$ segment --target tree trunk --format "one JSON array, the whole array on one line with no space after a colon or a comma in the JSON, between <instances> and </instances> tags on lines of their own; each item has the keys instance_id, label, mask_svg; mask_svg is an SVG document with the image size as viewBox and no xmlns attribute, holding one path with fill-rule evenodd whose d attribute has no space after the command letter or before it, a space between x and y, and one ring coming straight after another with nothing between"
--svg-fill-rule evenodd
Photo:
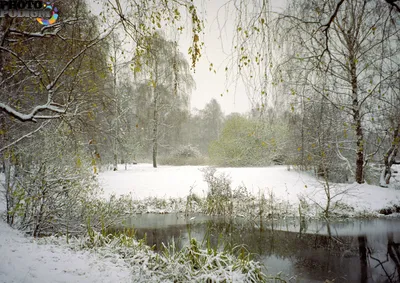
<instances>
[{"instance_id":1,"label":"tree trunk","mask_svg":"<svg viewBox=\"0 0 400 283\"><path fill-rule=\"evenodd\" d=\"M117 171L118 169L118 146L119 124L119 102L116 88L117 86L117 49L115 41L115 37L113 35L113 49L114 53L113 62L113 94L115 101L115 121L114 128L113 149L113 171Z\"/></svg>"},{"instance_id":2,"label":"tree trunk","mask_svg":"<svg viewBox=\"0 0 400 283\"><path fill-rule=\"evenodd\" d=\"M364 141L362 124L360 112L360 107L358 97L358 83L357 76L356 57L353 51L350 47L350 57L349 55L350 63L350 74L351 78L352 98L353 121L355 126L356 136L357 139L356 168L355 176L356 182L360 184L364 182Z\"/></svg>"},{"instance_id":3,"label":"tree trunk","mask_svg":"<svg viewBox=\"0 0 400 283\"><path fill-rule=\"evenodd\" d=\"M301 170L307 171L307 167L305 163L304 150L305 145L304 136L305 110L304 96L302 94L301 98L302 106L302 114L301 125Z\"/></svg>"},{"instance_id":4,"label":"tree trunk","mask_svg":"<svg viewBox=\"0 0 400 283\"><path fill-rule=\"evenodd\" d=\"M364 144L363 137L363 133L360 120L358 116L356 123L356 128L357 144L357 148L356 169L356 182L360 184L365 182L364 181L364 155L363 142Z\"/></svg>"},{"instance_id":5,"label":"tree trunk","mask_svg":"<svg viewBox=\"0 0 400 283\"><path fill-rule=\"evenodd\" d=\"M12 225L12 216L11 211L13 207L13 203L12 202L13 198L12 197L11 176L11 165L8 157L3 159L3 164L5 179L4 183L5 187L6 208L6 218L7 224Z\"/></svg>"},{"instance_id":6,"label":"tree trunk","mask_svg":"<svg viewBox=\"0 0 400 283\"><path fill-rule=\"evenodd\" d=\"M152 153L153 165L154 168L157 168L157 163L158 143L158 95L159 95L157 91L158 77L158 64L156 59L155 64L155 74L154 83L152 87L153 97L153 104L154 108L153 119L154 123L153 128L153 137L152 141L153 145Z\"/></svg>"},{"instance_id":7,"label":"tree trunk","mask_svg":"<svg viewBox=\"0 0 400 283\"><path fill-rule=\"evenodd\" d=\"M5 40L8 34L10 26L11 26L13 19L13 18L6 17L4 18L0 18L0 46L4 47L6 42ZM5 61L2 53L0 53L0 78L2 82L4 75L4 67Z\"/></svg>"},{"instance_id":8,"label":"tree trunk","mask_svg":"<svg viewBox=\"0 0 400 283\"><path fill-rule=\"evenodd\" d=\"M116 152L114 152L113 159L113 171L117 171L118 169L118 161Z\"/></svg>"},{"instance_id":9,"label":"tree trunk","mask_svg":"<svg viewBox=\"0 0 400 283\"><path fill-rule=\"evenodd\" d=\"M155 109L154 114L154 118L153 135L153 152L152 150L153 166L155 168L157 168L157 156L158 146L157 148L158 143L157 139L158 133L158 122L156 116L157 118L157 112Z\"/></svg>"},{"instance_id":10,"label":"tree trunk","mask_svg":"<svg viewBox=\"0 0 400 283\"><path fill-rule=\"evenodd\" d=\"M389 149L386 153L384 157L384 162L385 166L382 178L381 179L381 184L379 185L383 186L387 185L390 183L391 173L391 168L394 163L399 149L400 143L400 123L399 121L393 133L393 139L391 147Z\"/></svg>"}]
</instances>

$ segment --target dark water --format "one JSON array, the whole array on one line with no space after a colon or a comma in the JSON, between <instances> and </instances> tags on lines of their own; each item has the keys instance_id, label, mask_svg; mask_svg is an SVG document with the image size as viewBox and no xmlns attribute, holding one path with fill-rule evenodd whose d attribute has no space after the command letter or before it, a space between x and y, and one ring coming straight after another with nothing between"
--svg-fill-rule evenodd
<instances>
[{"instance_id":1,"label":"dark water","mask_svg":"<svg viewBox=\"0 0 400 283\"><path fill-rule=\"evenodd\" d=\"M193 237L202 242L209 240L212 246L221 248L232 247L243 244L250 252L255 254L254 258L264 264L267 273L274 274L281 272L283 278L290 282L324 282L328 280L335 282L400 282L400 219L387 219L355 220L328 223L318 221L302 222L297 219L263 222L235 219L213 218L202 215L193 215L186 217L180 214L166 214L162 215L144 214L129 218L124 225L128 227L134 227L138 238L142 238L146 233L148 245L155 245L156 250L161 249L163 243L167 244L174 240L179 249L189 243L189 237Z\"/></svg>"}]
</instances>

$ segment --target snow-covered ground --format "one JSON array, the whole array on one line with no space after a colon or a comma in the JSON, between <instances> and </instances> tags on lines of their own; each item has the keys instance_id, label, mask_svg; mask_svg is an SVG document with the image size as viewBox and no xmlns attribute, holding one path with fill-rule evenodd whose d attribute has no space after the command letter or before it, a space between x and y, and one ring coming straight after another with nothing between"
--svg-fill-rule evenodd
<instances>
[{"instance_id":1,"label":"snow-covered ground","mask_svg":"<svg viewBox=\"0 0 400 283\"><path fill-rule=\"evenodd\" d=\"M39 244L39 242L31 237L25 237L18 231L11 228L5 223L0 220L0 283L21 283L38 282L42 283L71 282L131 282L132 275L129 266L121 259L111 259L86 251L74 251L65 246L59 245Z\"/></svg>"},{"instance_id":2,"label":"snow-covered ground","mask_svg":"<svg viewBox=\"0 0 400 283\"><path fill-rule=\"evenodd\" d=\"M38 241L30 237L25 237L19 232L11 228L5 223L0 220L0 283L9 283L16 282L20 283L39 282L43 283L46 282L52 283L59 282L131 282L131 273L127 264L121 259L115 259L104 258L96 254L86 251L74 251L65 246L43 244L39 244Z\"/></svg>"},{"instance_id":3,"label":"snow-covered ground","mask_svg":"<svg viewBox=\"0 0 400 283\"><path fill-rule=\"evenodd\" d=\"M0 283L47 283L91 282L131 282L132 275L131 270L127 264L121 259L113 259L107 258L89 251L76 251L72 250L65 245L55 245L43 244L38 240L31 237L25 237L22 232L13 229L0 219ZM0 215L4 213L5 209L4 195L0 194Z\"/></svg>"},{"instance_id":4,"label":"snow-covered ground","mask_svg":"<svg viewBox=\"0 0 400 283\"><path fill-rule=\"evenodd\" d=\"M126 171L122 165L118 171L108 171L100 173L99 179L106 195L113 194L120 195L132 193L134 199L143 199L147 197L169 198L186 197L192 188L192 192L204 196L207 191L207 185L203 179L202 166L160 166L154 169L151 164L129 165ZM316 202L322 205L327 201L324 192L324 184L310 174L299 172L293 169L289 170L287 166L274 166L260 168L255 167L237 168L218 168L216 173L224 173L232 179L232 189L242 185L246 186L249 191L255 195L263 191L267 197L272 190L274 197L297 206L300 196L309 202ZM338 194L332 201L340 201L354 208L355 212L372 212L396 204L400 204L400 190L393 189L370 185L353 183L354 184L331 184L331 195Z\"/></svg>"},{"instance_id":5,"label":"snow-covered ground","mask_svg":"<svg viewBox=\"0 0 400 283\"><path fill-rule=\"evenodd\" d=\"M121 259L109 259L88 251L76 251L72 250L65 245L58 245L42 244L40 240L35 239L31 237L25 237L22 232L13 229L0 219L0 283L47 283L92 282L131 282L132 274L128 265ZM5 202L1 193L0 195L0 214L3 214L5 210Z\"/></svg>"}]
</instances>

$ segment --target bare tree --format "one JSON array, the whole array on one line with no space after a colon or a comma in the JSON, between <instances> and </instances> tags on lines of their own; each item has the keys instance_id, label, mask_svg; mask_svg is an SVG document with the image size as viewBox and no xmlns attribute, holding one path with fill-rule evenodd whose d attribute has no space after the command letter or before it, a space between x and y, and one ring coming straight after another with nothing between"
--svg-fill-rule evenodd
<instances>
[{"instance_id":1,"label":"bare tree","mask_svg":"<svg viewBox=\"0 0 400 283\"><path fill-rule=\"evenodd\" d=\"M386 82L395 76L396 70L388 63L398 55L398 50L389 52L388 49L398 45L394 43L400 30L392 21L392 14L380 2L356 1L341 1L337 3L333 1L313 2L293 1L290 7L292 14L284 17L288 22L292 23L287 30L293 32L292 48L296 48L291 53L292 58L291 62L299 62L305 75L311 71L312 76L306 76L306 82L315 94L323 97L338 110L346 114L355 138L355 179L359 184L365 181L365 167L377 152L377 148L368 148L366 134L370 129L368 120L373 119L370 106L377 101ZM329 29L320 29L322 20L329 18ZM317 85L319 78L323 78L326 83ZM312 13L307 12L311 6L315 9ZM385 65L385 72L381 72L381 65ZM334 10L334 16L330 11Z\"/></svg>"}]
</instances>

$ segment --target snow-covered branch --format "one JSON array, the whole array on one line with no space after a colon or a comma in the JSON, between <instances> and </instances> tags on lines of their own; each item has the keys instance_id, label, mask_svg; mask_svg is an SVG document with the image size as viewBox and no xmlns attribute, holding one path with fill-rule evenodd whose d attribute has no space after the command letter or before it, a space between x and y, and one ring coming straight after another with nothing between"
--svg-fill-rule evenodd
<instances>
[{"instance_id":1,"label":"snow-covered branch","mask_svg":"<svg viewBox=\"0 0 400 283\"><path fill-rule=\"evenodd\" d=\"M46 88L48 95L47 102L44 104L36 106L27 114L22 113L9 105L8 105L0 101L0 109L10 115L23 122L30 121L36 122L39 119L55 119L62 116L58 114L65 114L67 110L67 106L60 105L53 102L54 95L57 89L56 86L60 79L70 66L75 61L85 53L89 49L107 37L119 24L119 22L117 22L107 30L103 33L98 36L94 39L67 62L65 66L61 70L49 84L47 84ZM11 54L19 60L27 69L27 70L40 79L41 83L44 84L41 75L36 71L28 66L27 62L19 56L14 52L6 48L0 46L0 50L6 51ZM58 115L50 115L40 116L36 114L40 113L44 111L49 111Z\"/></svg>"},{"instance_id":2,"label":"snow-covered branch","mask_svg":"<svg viewBox=\"0 0 400 283\"><path fill-rule=\"evenodd\" d=\"M37 121L37 119L44 119L44 117L46 117L46 119L53 119L61 117L59 116L61 115L50 116L38 116L35 114L42 112L46 110L57 113L61 114L65 114L65 109L61 109L57 107L51 105L51 103L47 103L42 105L37 106L28 114L24 114L5 104L0 102L0 109L12 116L23 122L28 121L38 122Z\"/></svg>"},{"instance_id":3,"label":"snow-covered branch","mask_svg":"<svg viewBox=\"0 0 400 283\"><path fill-rule=\"evenodd\" d=\"M353 176L354 174L354 173L352 169L352 166L347 158L342 155L338 146L338 143L336 143L336 151L337 155L340 159L346 163L346 169L350 171Z\"/></svg>"}]
</instances>

